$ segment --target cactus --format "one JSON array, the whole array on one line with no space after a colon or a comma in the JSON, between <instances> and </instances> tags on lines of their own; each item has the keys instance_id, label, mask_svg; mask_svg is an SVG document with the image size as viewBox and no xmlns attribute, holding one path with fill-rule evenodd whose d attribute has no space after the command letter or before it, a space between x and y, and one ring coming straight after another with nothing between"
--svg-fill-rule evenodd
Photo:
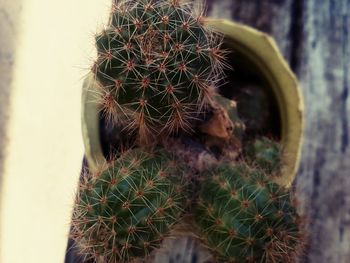
<instances>
[{"instance_id":1,"label":"cactus","mask_svg":"<svg viewBox=\"0 0 350 263\"><path fill-rule=\"evenodd\" d=\"M109 23L103 31L96 36L97 59L91 70L96 83L102 117L100 121L101 126L108 124L100 130L104 154L110 159L112 152L120 155L98 173L93 175L87 173L82 179L73 212L71 236L83 257L98 262L128 262L146 258L154 251L161 247L162 241L176 232L175 225L180 223L186 211L190 218L195 218L203 235L203 240L220 262L269 262L273 263L292 262L302 236L299 218L288 191L267 179L266 174L278 174L281 164L281 157L279 144L267 139L258 140L244 147L244 153L247 163L236 163L242 148L242 142L245 126L238 116L236 103L215 93L215 87L224 75L226 51L221 50L221 36L203 25L202 13L195 15L193 5L179 0L119 0L113 6ZM195 130L207 148L195 147L187 131ZM269 116L265 112L253 120L252 130L259 128ZM175 159L161 147L149 152L147 147L158 144L175 152L182 157ZM183 166L180 158L188 163L187 167ZM130 149L123 153L124 146ZM186 132L168 137L181 131ZM193 182L190 190L188 182ZM253 164L257 169L248 166Z\"/></svg>"},{"instance_id":2,"label":"cactus","mask_svg":"<svg viewBox=\"0 0 350 263\"><path fill-rule=\"evenodd\" d=\"M193 120L205 111L211 100L215 85L223 76L223 70L227 65L224 60L225 52L220 49L221 41L219 35L206 28L202 22L202 14L194 16L193 5L176 0L124 0L114 5L109 24L102 33L96 36L96 44L98 57L92 69L100 85L102 111L112 121L122 123L126 127L132 130L136 130L142 143L147 142L159 135L167 135L183 130L190 131L192 127Z\"/></svg>"},{"instance_id":3,"label":"cactus","mask_svg":"<svg viewBox=\"0 0 350 263\"><path fill-rule=\"evenodd\" d=\"M200 192L198 205L196 211L196 218L203 232L205 242L216 254L219 262L233 262L237 263L244 262L263 262L280 263L293 262L301 240L301 232L300 219L293 204L289 191L266 179L259 170L253 169L242 163L236 166L231 166L227 164L221 164L206 174Z\"/></svg>"},{"instance_id":4,"label":"cactus","mask_svg":"<svg viewBox=\"0 0 350 263\"><path fill-rule=\"evenodd\" d=\"M282 164L282 152L281 145L276 141L263 137L251 142L247 143L244 149L244 156L248 163L252 164L263 170L268 174L274 176L279 176Z\"/></svg>"},{"instance_id":5,"label":"cactus","mask_svg":"<svg viewBox=\"0 0 350 263\"><path fill-rule=\"evenodd\" d=\"M118 159L108 168L99 174L89 178L85 176L81 184L73 213L71 237L76 241L77 247L81 254L98 262L128 262L137 258L144 258L154 249L159 247L163 239L168 233L170 228L179 221L188 201L182 176L184 172L178 163L174 166L173 160L164 150L156 150L150 154L139 149L135 149L127 152Z\"/></svg>"}]
</instances>

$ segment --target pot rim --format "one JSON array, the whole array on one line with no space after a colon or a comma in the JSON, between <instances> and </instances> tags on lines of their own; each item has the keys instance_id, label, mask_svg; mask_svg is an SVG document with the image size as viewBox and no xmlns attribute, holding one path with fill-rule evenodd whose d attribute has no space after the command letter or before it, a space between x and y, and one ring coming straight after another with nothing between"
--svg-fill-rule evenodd
<instances>
[{"instance_id":1,"label":"pot rim","mask_svg":"<svg viewBox=\"0 0 350 263\"><path fill-rule=\"evenodd\" d=\"M226 44L242 54L252 61L262 74L271 88L277 101L281 119L281 141L283 148L283 156L282 175L274 180L282 186L290 187L295 177L300 164L301 149L303 140L304 122L304 104L300 86L295 75L284 58L273 38L267 34L257 30L251 27L224 19L218 19L206 18L207 25L220 32L224 35Z\"/></svg>"},{"instance_id":2,"label":"pot rim","mask_svg":"<svg viewBox=\"0 0 350 263\"><path fill-rule=\"evenodd\" d=\"M252 61L261 72L271 88L276 98L281 117L281 142L284 148L283 157L282 175L274 180L282 186L290 187L299 168L304 126L304 106L302 93L296 77L283 57L272 37L251 27L224 19L205 18L205 23L210 27L223 34L225 38L225 43L241 53ZM83 86L82 101L82 132L85 149L85 154L89 167L92 172L96 171L106 163L106 161L103 155L99 136L99 111L97 103L96 81L91 73L85 79Z\"/></svg>"}]
</instances>

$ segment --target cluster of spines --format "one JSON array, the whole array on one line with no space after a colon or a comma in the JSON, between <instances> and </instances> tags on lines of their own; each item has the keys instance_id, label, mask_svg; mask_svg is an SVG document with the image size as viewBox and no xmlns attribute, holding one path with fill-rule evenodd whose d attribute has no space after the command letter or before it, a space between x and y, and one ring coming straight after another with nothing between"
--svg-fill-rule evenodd
<instances>
[{"instance_id":1,"label":"cluster of spines","mask_svg":"<svg viewBox=\"0 0 350 263\"><path fill-rule=\"evenodd\" d=\"M204 234L204 241L217 255L219 262L249 263L258 262L264 262L283 263L294 262L298 247L301 242L302 232L300 224L301 220L296 211L290 192L276 184L267 180L262 173L243 164L232 166L225 164L221 164L205 175L196 212L196 218Z\"/></svg>"},{"instance_id":2,"label":"cluster of spines","mask_svg":"<svg viewBox=\"0 0 350 263\"><path fill-rule=\"evenodd\" d=\"M195 17L191 4L167 0L158 1L154 0L143 0L139 1L125 0L114 5L109 24L103 32L96 37L98 56L92 70L100 84L101 97L100 101L103 112L110 121L122 123L127 128L137 130L141 141L146 141L155 134L167 134L176 132L180 130L191 130L191 122L210 103L215 85L223 78L223 69L227 66L224 60L225 52L220 49L221 41L219 36L204 26L202 22L202 13Z\"/></svg>"},{"instance_id":3,"label":"cluster of spines","mask_svg":"<svg viewBox=\"0 0 350 263\"><path fill-rule=\"evenodd\" d=\"M128 262L136 258L144 258L160 245L164 237L169 233L169 229L179 221L188 202L186 184L182 179L181 174L185 172L177 164L175 168L173 160L166 152L158 150L148 153L136 148L124 154L112 165L101 173L91 177L87 175L82 180L73 213L71 237L75 240L79 252L87 258L91 258L97 261L101 258L103 262Z\"/></svg>"}]
</instances>

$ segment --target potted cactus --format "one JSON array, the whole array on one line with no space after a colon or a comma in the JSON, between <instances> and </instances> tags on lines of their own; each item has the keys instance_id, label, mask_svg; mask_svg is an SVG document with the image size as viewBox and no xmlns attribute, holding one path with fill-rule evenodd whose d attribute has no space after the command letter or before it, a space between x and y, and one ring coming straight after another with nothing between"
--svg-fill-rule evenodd
<instances>
[{"instance_id":1,"label":"potted cactus","mask_svg":"<svg viewBox=\"0 0 350 263\"><path fill-rule=\"evenodd\" d=\"M302 242L302 225L289 187L295 174L298 164L302 130L301 101L296 81L271 40L251 29L226 21L204 18L202 12L195 12L193 5L177 0L124 0L113 4L109 23L103 31L96 36L97 59L84 83L82 111L82 127L88 166L81 178L73 212L71 236L75 248L85 261L100 262L164 262L168 251L183 237L197 240L202 247L204 257L221 262L293 262ZM260 134L245 136L246 125L240 118L240 101L231 101L232 93L219 87L231 70L230 54L232 50L257 71L264 81L279 110L279 142L266 138ZM265 47L266 53L260 51Z\"/></svg>"}]
</instances>

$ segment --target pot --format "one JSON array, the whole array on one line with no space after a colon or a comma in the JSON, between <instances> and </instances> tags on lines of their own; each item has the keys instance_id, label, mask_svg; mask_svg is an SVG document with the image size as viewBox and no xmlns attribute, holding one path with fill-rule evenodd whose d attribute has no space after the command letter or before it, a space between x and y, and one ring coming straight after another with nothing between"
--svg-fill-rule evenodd
<instances>
[{"instance_id":1,"label":"pot","mask_svg":"<svg viewBox=\"0 0 350 263\"><path fill-rule=\"evenodd\" d=\"M276 179L276 182L284 186L289 187L293 181L299 166L304 124L303 115L303 99L297 79L289 67L278 48L274 40L268 35L250 27L224 19L215 19L207 18L204 23L223 34L225 48L232 52L237 57L246 64L248 64L250 69L261 78L266 88L276 104L278 113L278 136L283 147L282 168L282 175ZM90 170L95 171L106 162L103 154L100 137L99 124L99 110L96 102L96 95L97 83L91 73L86 79L83 86L82 103L82 131L85 149L85 154Z\"/></svg>"}]
</instances>

